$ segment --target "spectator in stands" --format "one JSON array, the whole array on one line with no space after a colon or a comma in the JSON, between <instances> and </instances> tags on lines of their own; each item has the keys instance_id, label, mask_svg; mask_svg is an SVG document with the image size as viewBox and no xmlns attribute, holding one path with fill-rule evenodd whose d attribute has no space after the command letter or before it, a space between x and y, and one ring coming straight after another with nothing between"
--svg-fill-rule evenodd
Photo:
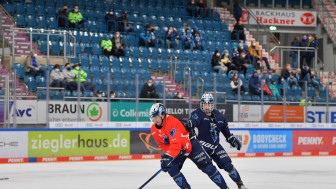
<instances>
[{"instance_id":1,"label":"spectator in stands","mask_svg":"<svg viewBox=\"0 0 336 189\"><path fill-rule=\"evenodd\" d=\"M268 96L272 96L272 93L265 79L263 79L262 78L261 83L263 90L263 94Z\"/></svg>"},{"instance_id":2,"label":"spectator in stands","mask_svg":"<svg viewBox=\"0 0 336 189\"><path fill-rule=\"evenodd\" d=\"M29 55L26 57L25 62L25 72L26 74L34 77L35 78L37 77L35 76L40 76L45 77L46 75L46 70L43 68L41 66L38 62L37 59L37 54L36 56L35 51L31 51Z\"/></svg>"},{"instance_id":3,"label":"spectator in stands","mask_svg":"<svg viewBox=\"0 0 336 189\"><path fill-rule=\"evenodd\" d=\"M53 87L61 88L65 87L64 78L64 76L60 70L60 66L59 64L55 64L53 69L50 74L50 86Z\"/></svg>"},{"instance_id":4,"label":"spectator in stands","mask_svg":"<svg viewBox=\"0 0 336 189\"><path fill-rule=\"evenodd\" d=\"M306 53L306 60L307 64L309 67L313 67L313 60L315 57L315 51L310 51ZM317 35L309 35L308 40L308 47L313 47L315 49L319 48L318 47L316 36Z\"/></svg>"},{"instance_id":5,"label":"spectator in stands","mask_svg":"<svg viewBox=\"0 0 336 189\"><path fill-rule=\"evenodd\" d=\"M114 11L113 9L110 9L105 16L105 20L107 24L108 30L108 32L112 32L117 30L117 22L118 18L119 17L115 16Z\"/></svg>"},{"instance_id":6,"label":"spectator in stands","mask_svg":"<svg viewBox=\"0 0 336 189\"><path fill-rule=\"evenodd\" d=\"M286 80L282 77L284 76L280 76L278 79L277 86L278 90L279 90L281 95L285 94L284 93L284 86L286 88L288 86L286 82L285 83Z\"/></svg>"},{"instance_id":7,"label":"spectator in stands","mask_svg":"<svg viewBox=\"0 0 336 189\"><path fill-rule=\"evenodd\" d=\"M277 98L281 96L280 95L277 85L276 81L272 80L270 85L269 86L270 89L272 93L272 96L277 97Z\"/></svg>"},{"instance_id":8,"label":"spectator in stands","mask_svg":"<svg viewBox=\"0 0 336 189\"><path fill-rule=\"evenodd\" d=\"M231 70L235 70L237 69L235 64L231 61L230 57L229 52L228 50L225 50L221 58L221 63L228 68L227 72L230 72Z\"/></svg>"},{"instance_id":9,"label":"spectator in stands","mask_svg":"<svg viewBox=\"0 0 336 189\"><path fill-rule=\"evenodd\" d=\"M244 27L241 21L237 22L234 26L233 31L231 33L231 40L233 40L237 41L242 40L244 43L246 40L246 36L244 31Z\"/></svg>"},{"instance_id":10,"label":"spectator in stands","mask_svg":"<svg viewBox=\"0 0 336 189\"><path fill-rule=\"evenodd\" d=\"M246 58L250 60L251 59L248 47L242 43L239 43L238 49L237 49L239 53L239 54L243 51L245 51L246 55Z\"/></svg>"},{"instance_id":11,"label":"spectator in stands","mask_svg":"<svg viewBox=\"0 0 336 189\"><path fill-rule=\"evenodd\" d=\"M155 29L153 25L152 24L148 24L144 27L146 28L141 32L140 33L140 46L154 47L157 45L155 44L156 42Z\"/></svg>"},{"instance_id":12,"label":"spectator in stands","mask_svg":"<svg viewBox=\"0 0 336 189\"><path fill-rule=\"evenodd\" d=\"M233 77L231 79L230 85L232 89L233 94L237 95L238 93L239 87L240 89L240 94L247 94L244 86L241 79L238 77L238 73L234 73Z\"/></svg>"},{"instance_id":13,"label":"spectator in stands","mask_svg":"<svg viewBox=\"0 0 336 189\"><path fill-rule=\"evenodd\" d=\"M156 92L156 88L153 83L153 80L152 79L148 79L147 83L144 84L141 91L140 96L140 98L159 98L159 96Z\"/></svg>"},{"instance_id":14,"label":"spectator in stands","mask_svg":"<svg viewBox=\"0 0 336 189\"><path fill-rule=\"evenodd\" d=\"M221 55L219 51L217 50L216 50L212 57L211 64L213 71L214 71L219 74L226 74L228 69L225 65L221 63Z\"/></svg>"},{"instance_id":15,"label":"spectator in stands","mask_svg":"<svg viewBox=\"0 0 336 189\"><path fill-rule=\"evenodd\" d=\"M88 75L84 70L80 69L80 64L78 63L76 64L74 64L73 67L72 72L75 73L75 77L74 80L77 84L78 80L79 80L84 89L84 91L93 91L91 92L95 93L95 87L91 82L87 81L86 80L86 79Z\"/></svg>"},{"instance_id":16,"label":"spectator in stands","mask_svg":"<svg viewBox=\"0 0 336 189\"><path fill-rule=\"evenodd\" d=\"M291 64L292 68L299 68L298 65L298 51L295 49L291 49L289 56L291 57ZM295 37L291 43L291 46L294 47L299 47L300 45L300 41L298 37Z\"/></svg>"},{"instance_id":17,"label":"spectator in stands","mask_svg":"<svg viewBox=\"0 0 336 189\"><path fill-rule=\"evenodd\" d=\"M290 64L286 64L283 68L281 72L281 75L287 83L287 84L290 88L295 85L296 86L298 86L298 80L296 76L296 73L293 72Z\"/></svg>"},{"instance_id":18,"label":"spectator in stands","mask_svg":"<svg viewBox=\"0 0 336 189\"><path fill-rule=\"evenodd\" d=\"M194 17L198 17L199 15L198 13L199 9L196 3L195 4L195 0L190 0L190 1L187 6L187 11L189 16Z\"/></svg>"},{"instance_id":19,"label":"spectator in stands","mask_svg":"<svg viewBox=\"0 0 336 189\"><path fill-rule=\"evenodd\" d=\"M74 28L78 29L83 28L84 28L84 22L83 17L81 13L80 11L79 13L79 7L78 5L74 5L74 6L73 10L69 13L68 17L69 23L69 28L75 29Z\"/></svg>"},{"instance_id":20,"label":"spectator in stands","mask_svg":"<svg viewBox=\"0 0 336 189\"><path fill-rule=\"evenodd\" d=\"M251 58L251 60L253 64L255 69L260 69L261 60L262 61L264 61L266 65L268 71L273 71L270 66L269 61L268 63L268 58L262 56L262 53L259 45L254 41L253 41L249 47L248 47Z\"/></svg>"},{"instance_id":21,"label":"spectator in stands","mask_svg":"<svg viewBox=\"0 0 336 189\"><path fill-rule=\"evenodd\" d=\"M109 98L110 96L110 101L120 101L116 99L116 94L113 90L112 92L111 90L110 94Z\"/></svg>"},{"instance_id":22,"label":"spectator in stands","mask_svg":"<svg viewBox=\"0 0 336 189\"><path fill-rule=\"evenodd\" d=\"M195 45L194 40L194 38L190 30L190 28L186 28L184 35L182 38L183 49L194 49Z\"/></svg>"},{"instance_id":23,"label":"spectator in stands","mask_svg":"<svg viewBox=\"0 0 336 189\"><path fill-rule=\"evenodd\" d=\"M173 98L174 99L183 99L183 96L181 92L177 92Z\"/></svg>"},{"instance_id":24,"label":"spectator in stands","mask_svg":"<svg viewBox=\"0 0 336 189\"><path fill-rule=\"evenodd\" d=\"M117 21L118 23L118 30L121 32L125 32L129 33L134 31L134 29L129 25L127 17L127 13L125 12L124 11L120 17L119 17Z\"/></svg>"},{"instance_id":25,"label":"spectator in stands","mask_svg":"<svg viewBox=\"0 0 336 189\"><path fill-rule=\"evenodd\" d=\"M125 42L123 38L120 33L120 31L116 31L115 34L112 39L112 55L117 56L118 58L122 56L125 56L125 54L124 50L126 45L125 46Z\"/></svg>"},{"instance_id":26,"label":"spectator in stands","mask_svg":"<svg viewBox=\"0 0 336 189\"><path fill-rule=\"evenodd\" d=\"M207 13L207 7L206 2L202 1L204 0L199 0L197 4L198 10L198 15L203 18L204 18L208 16Z\"/></svg>"},{"instance_id":27,"label":"spectator in stands","mask_svg":"<svg viewBox=\"0 0 336 189\"><path fill-rule=\"evenodd\" d=\"M239 2L235 2L234 5L233 9L234 15L233 13L235 20L236 18L236 23L237 23L239 22L241 17L242 17L242 9L239 4Z\"/></svg>"},{"instance_id":28,"label":"spectator in stands","mask_svg":"<svg viewBox=\"0 0 336 189\"><path fill-rule=\"evenodd\" d=\"M96 92L94 98L95 96L95 101L100 102L102 102L104 97L103 96L103 92L102 91L98 91Z\"/></svg>"},{"instance_id":29,"label":"spectator in stands","mask_svg":"<svg viewBox=\"0 0 336 189\"><path fill-rule=\"evenodd\" d=\"M109 57L113 55L113 50L112 52L113 46L112 40L111 38L110 40L106 34L105 39L102 40L100 45L102 49L103 55L107 56Z\"/></svg>"},{"instance_id":30,"label":"spectator in stands","mask_svg":"<svg viewBox=\"0 0 336 189\"><path fill-rule=\"evenodd\" d=\"M311 100L309 96L306 97L306 96L305 92L303 92L302 96L299 103L299 106L311 106L312 104ZM306 98L307 98L307 101L309 102L306 102Z\"/></svg>"},{"instance_id":31,"label":"spectator in stands","mask_svg":"<svg viewBox=\"0 0 336 189\"><path fill-rule=\"evenodd\" d=\"M239 72L243 70L244 72L245 77L247 72L248 66L248 65L250 62L250 61L246 56L246 52L244 51L242 51L237 58L234 59L234 63L237 71Z\"/></svg>"},{"instance_id":32,"label":"spectator in stands","mask_svg":"<svg viewBox=\"0 0 336 189\"><path fill-rule=\"evenodd\" d=\"M305 50L301 51L300 52L300 60L299 65L301 69L303 65L305 63L307 63L306 56L307 55L307 51L303 51ZM308 40L306 35L303 35L303 36L299 44L300 47L308 47Z\"/></svg>"},{"instance_id":33,"label":"spectator in stands","mask_svg":"<svg viewBox=\"0 0 336 189\"><path fill-rule=\"evenodd\" d=\"M173 48L177 48L178 46L179 41L180 37L179 33L176 30L173 26L171 26L168 29L167 33L166 31L166 44L168 49Z\"/></svg>"},{"instance_id":34,"label":"spectator in stands","mask_svg":"<svg viewBox=\"0 0 336 189\"><path fill-rule=\"evenodd\" d=\"M67 3L64 3L61 9L59 10L58 15L58 27L64 28L68 27L68 7Z\"/></svg>"},{"instance_id":35,"label":"spectator in stands","mask_svg":"<svg viewBox=\"0 0 336 189\"><path fill-rule=\"evenodd\" d=\"M302 88L304 88L304 82L307 81L307 85L310 86L312 86L316 88L319 86L318 81L317 82L314 78L314 75L311 70L309 66L305 63L304 64L301 70L300 79L300 83Z\"/></svg>"},{"instance_id":36,"label":"spectator in stands","mask_svg":"<svg viewBox=\"0 0 336 189\"><path fill-rule=\"evenodd\" d=\"M198 50L202 51L204 50L203 39L201 37L200 33L195 33L194 40L195 48L194 46L193 50Z\"/></svg>"},{"instance_id":37,"label":"spectator in stands","mask_svg":"<svg viewBox=\"0 0 336 189\"><path fill-rule=\"evenodd\" d=\"M250 77L249 82L249 90L251 94L252 95L256 95L260 96L261 94L261 84L258 73L256 72L258 71L254 71L252 76Z\"/></svg>"},{"instance_id":38,"label":"spectator in stands","mask_svg":"<svg viewBox=\"0 0 336 189\"><path fill-rule=\"evenodd\" d=\"M71 71L71 67L70 63L66 63L64 68L62 72L63 76L64 76L65 88L67 90L71 91L71 92L75 90L77 90L77 86L78 86L76 82L74 80L76 76L74 72ZM84 87L82 85L81 87L81 91L84 91Z\"/></svg>"}]
</instances>

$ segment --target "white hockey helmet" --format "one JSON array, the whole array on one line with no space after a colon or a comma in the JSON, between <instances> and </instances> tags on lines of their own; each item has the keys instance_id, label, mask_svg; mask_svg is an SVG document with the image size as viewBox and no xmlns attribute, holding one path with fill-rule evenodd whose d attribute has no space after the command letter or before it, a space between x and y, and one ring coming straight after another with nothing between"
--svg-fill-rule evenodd
<instances>
[{"instance_id":1,"label":"white hockey helmet","mask_svg":"<svg viewBox=\"0 0 336 189\"><path fill-rule=\"evenodd\" d=\"M162 116L162 113L166 113L166 109L164 105L161 103L156 103L151 106L153 107L151 107L149 112L150 120L153 121L152 119L156 116L158 116L156 115Z\"/></svg>"},{"instance_id":2,"label":"white hockey helmet","mask_svg":"<svg viewBox=\"0 0 336 189\"><path fill-rule=\"evenodd\" d=\"M201 98L200 104L200 108L204 113L208 115L209 114L213 111L214 107L214 99L212 94L208 93L204 93ZM204 109L204 104L210 104L211 106L211 108L209 109Z\"/></svg>"}]
</instances>

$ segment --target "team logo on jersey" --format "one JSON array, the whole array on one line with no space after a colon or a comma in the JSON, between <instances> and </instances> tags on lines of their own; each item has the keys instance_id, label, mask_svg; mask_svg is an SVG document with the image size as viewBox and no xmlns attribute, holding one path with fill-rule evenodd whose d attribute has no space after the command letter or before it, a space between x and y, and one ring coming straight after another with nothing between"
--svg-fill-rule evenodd
<instances>
[{"instance_id":1,"label":"team logo on jersey","mask_svg":"<svg viewBox=\"0 0 336 189\"><path fill-rule=\"evenodd\" d=\"M170 132L170 136L173 138L176 132L176 129L174 128L172 128Z\"/></svg>"},{"instance_id":2,"label":"team logo on jersey","mask_svg":"<svg viewBox=\"0 0 336 189\"><path fill-rule=\"evenodd\" d=\"M163 143L168 144L170 144L169 137L165 136L164 135L163 142Z\"/></svg>"},{"instance_id":3,"label":"team logo on jersey","mask_svg":"<svg viewBox=\"0 0 336 189\"><path fill-rule=\"evenodd\" d=\"M192 117L192 119L197 120L198 119L198 115L197 114L193 114Z\"/></svg>"}]
</instances>

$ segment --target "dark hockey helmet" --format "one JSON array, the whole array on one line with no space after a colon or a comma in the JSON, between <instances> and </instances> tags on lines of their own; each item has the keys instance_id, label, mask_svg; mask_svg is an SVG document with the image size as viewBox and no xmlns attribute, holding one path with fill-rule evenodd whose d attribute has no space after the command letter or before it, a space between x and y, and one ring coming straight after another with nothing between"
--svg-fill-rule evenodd
<instances>
[{"instance_id":1,"label":"dark hockey helmet","mask_svg":"<svg viewBox=\"0 0 336 189\"><path fill-rule=\"evenodd\" d=\"M209 114L213 111L214 107L214 99L212 94L208 93L204 93L201 98L200 105L201 110L206 114L208 115ZM204 109L204 104L210 104L211 106L211 108L209 109Z\"/></svg>"},{"instance_id":2,"label":"dark hockey helmet","mask_svg":"<svg viewBox=\"0 0 336 189\"><path fill-rule=\"evenodd\" d=\"M162 116L162 113L166 113L166 109L164 105L161 103L156 103L151 106L153 107L151 107L149 112L150 120L153 121L152 119L156 116L158 116L156 115Z\"/></svg>"}]
</instances>

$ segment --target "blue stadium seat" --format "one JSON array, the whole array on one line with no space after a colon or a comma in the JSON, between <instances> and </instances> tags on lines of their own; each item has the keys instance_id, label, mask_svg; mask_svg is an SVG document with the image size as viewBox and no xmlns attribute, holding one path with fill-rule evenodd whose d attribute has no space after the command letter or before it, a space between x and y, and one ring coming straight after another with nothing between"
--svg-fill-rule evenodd
<instances>
[{"instance_id":1,"label":"blue stadium seat","mask_svg":"<svg viewBox=\"0 0 336 189\"><path fill-rule=\"evenodd\" d=\"M93 49L93 54L96 55L102 55L102 50L99 45L100 44L94 44Z\"/></svg>"}]
</instances>

